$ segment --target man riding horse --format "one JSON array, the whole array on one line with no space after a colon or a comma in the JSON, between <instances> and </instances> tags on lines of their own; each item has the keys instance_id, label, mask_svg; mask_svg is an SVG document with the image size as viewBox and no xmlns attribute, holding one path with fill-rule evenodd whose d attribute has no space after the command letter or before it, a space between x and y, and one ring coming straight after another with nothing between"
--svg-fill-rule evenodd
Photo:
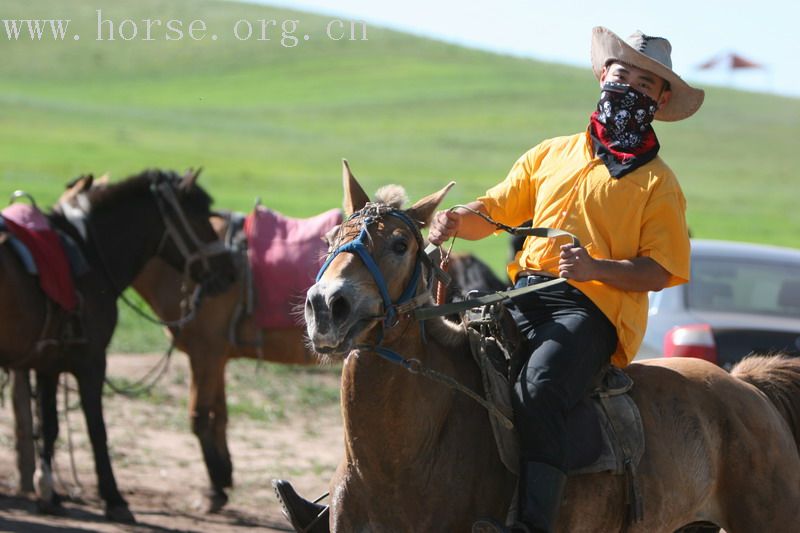
<instances>
[{"instance_id":1,"label":"man riding horse","mask_svg":"<svg viewBox=\"0 0 800 533\"><path fill-rule=\"evenodd\" d=\"M563 229L577 236L582 246L529 237L506 269L518 288L560 276L568 281L514 299L509 308L522 334L528 339L529 356L518 377L513 392L515 419L521 442L519 517L513 531L552 532L566 481L566 415L589 391L593 379L609 364L624 368L634 358L646 327L649 292L689 281L689 239L685 216L685 199L674 173L658 155L659 144L651 124L652 120L677 121L693 115L703 103L704 91L691 87L671 70L670 42L637 31L625 41L604 27L593 29L591 57L593 70L601 86L600 99L585 131L569 136L545 140L519 158L505 179L465 208L456 208L436 213L427 238L438 245L455 236L471 240L482 239L497 230L480 215L486 215L503 224L516 226L532 218L533 226ZM286 482L278 481L275 487L295 528L304 529L323 508L300 499ZM490 520L478 520L472 531L509 531L503 526ZM316 522L312 531L327 530L327 523Z\"/></svg>"}]
</instances>

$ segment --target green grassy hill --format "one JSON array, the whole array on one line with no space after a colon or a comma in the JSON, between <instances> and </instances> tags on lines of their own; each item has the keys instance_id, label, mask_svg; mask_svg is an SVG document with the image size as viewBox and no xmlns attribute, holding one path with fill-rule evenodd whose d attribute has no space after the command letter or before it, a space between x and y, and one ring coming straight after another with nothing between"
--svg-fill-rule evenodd
<instances>
[{"instance_id":1,"label":"green grassy hill","mask_svg":"<svg viewBox=\"0 0 800 533\"><path fill-rule=\"evenodd\" d=\"M415 199L455 179L458 183L447 202L467 202L503 177L516 158L543 138L583 130L599 93L591 71L489 54L369 26L368 41L331 41L324 36L328 18L259 6L207 0L146 0L125 5L109 1L7 0L0 7L0 19L70 18L69 36L77 32L81 40L31 42L28 37L11 43L0 26L0 196L24 187L45 204L53 202L68 179L80 173L109 171L117 179L147 167L205 167L204 182L221 206L247 211L258 196L269 206L294 216L307 216L341 203L340 158L347 157L368 191L391 181L405 185ZM710 88L702 111L688 122L657 125L663 156L680 177L689 202L689 219L695 236L800 246L800 190L793 162L800 132L800 100ZM243 18L251 22L259 33L258 19L299 20L298 47L281 47L280 32L270 27L271 41L236 41L233 26ZM183 20L185 32L191 19L204 19L209 31L204 41L164 41L164 29L154 29L154 41L142 41L146 19ZM137 40L96 41L98 9L118 26L124 18L138 22ZM477 244L457 243L457 250L475 250L500 272L506 257L506 239L496 238ZM160 332L135 343L126 337L127 325L116 347L144 349Z\"/></svg>"}]
</instances>

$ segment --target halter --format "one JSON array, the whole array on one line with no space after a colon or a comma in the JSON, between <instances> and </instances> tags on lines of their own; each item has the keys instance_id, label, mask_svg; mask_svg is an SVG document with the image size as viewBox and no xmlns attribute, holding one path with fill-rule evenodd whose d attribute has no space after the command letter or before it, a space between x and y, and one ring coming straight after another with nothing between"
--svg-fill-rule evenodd
<instances>
[{"instance_id":1,"label":"halter","mask_svg":"<svg viewBox=\"0 0 800 533\"><path fill-rule=\"evenodd\" d=\"M184 273L187 277L192 264L197 261L201 262L205 273L213 273L209 258L230 252L219 238L209 242L201 241L191 226L177 197L170 181L157 181L152 184L151 188L165 226L164 235L156 253L160 253L168 238L170 237L184 260ZM169 217L167 211L167 204L177 216L177 226ZM188 238L184 239L179 227ZM194 247L195 252L191 251L190 245Z\"/></svg>"},{"instance_id":2,"label":"halter","mask_svg":"<svg viewBox=\"0 0 800 533\"><path fill-rule=\"evenodd\" d=\"M397 325L401 314L417 306L417 302L414 299L418 283L422 274L422 263L431 266L430 260L425 253L421 234L416 223L407 215L399 209L381 204L368 203L365 207L348 217L347 222L361 217L361 227L358 237L338 247L332 251L322 266L316 278L316 283L320 280L332 261L341 253L350 253L358 256L370 272L381 295L384 310L383 321L383 329L389 329ZM366 246L369 238L369 227L386 215L398 218L412 231L418 244L418 251L414 271L406 287L398 299L393 302L388 292L388 286L382 273Z\"/></svg>"}]
</instances>

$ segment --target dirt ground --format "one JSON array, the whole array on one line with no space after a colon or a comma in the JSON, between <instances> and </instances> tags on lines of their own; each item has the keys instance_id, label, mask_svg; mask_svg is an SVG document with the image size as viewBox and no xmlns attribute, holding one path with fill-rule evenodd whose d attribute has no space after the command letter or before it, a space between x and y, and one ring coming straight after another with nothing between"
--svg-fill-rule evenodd
<instances>
[{"instance_id":1,"label":"dirt ground","mask_svg":"<svg viewBox=\"0 0 800 533\"><path fill-rule=\"evenodd\" d=\"M209 483L198 443L190 429L185 407L188 388L188 359L182 354L175 354L167 375L157 384L157 395L144 400L108 395L103 398L114 470L118 484L138 522L134 525L113 524L104 519L102 502L97 495L93 461L81 411L69 410L67 424L61 412L61 430L56 455L57 491L68 496L63 516L38 515L33 498L19 495L14 448L10 387L6 388L4 401L0 409L0 531L27 532L192 532L291 531L282 515L269 480L276 477L291 479L301 493L315 497L327 491L327 484L342 454L342 431L338 406L335 401L309 409L287 407L284 416L266 420L231 411L228 439L234 463L234 485L228 505L220 514L208 515L202 511L202 494ZM158 361L159 355L114 355L109 358L109 376L132 379L142 375ZM313 375L309 386L333 389L339 381L335 371ZM246 394L265 405L271 401L266 391L233 389L228 380L228 395ZM72 436L77 482L70 466L68 428ZM243 362L251 365L244 372L257 372L254 362ZM60 392L58 401L60 412L65 400ZM74 391L68 401L74 404L77 396Z\"/></svg>"}]
</instances>

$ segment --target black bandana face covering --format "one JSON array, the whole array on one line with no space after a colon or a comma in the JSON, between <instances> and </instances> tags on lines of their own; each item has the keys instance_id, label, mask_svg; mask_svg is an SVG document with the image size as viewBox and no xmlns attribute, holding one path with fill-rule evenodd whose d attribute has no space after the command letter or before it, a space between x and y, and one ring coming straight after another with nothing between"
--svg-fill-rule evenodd
<instances>
[{"instance_id":1,"label":"black bandana face covering","mask_svg":"<svg viewBox=\"0 0 800 533\"><path fill-rule=\"evenodd\" d=\"M598 107L597 120L604 125L607 138L613 142L609 147L621 151L625 151L639 148L651 129L649 124L653 121L657 108L657 102L648 96L634 89L630 85L606 81L603 85Z\"/></svg>"},{"instance_id":2,"label":"black bandana face covering","mask_svg":"<svg viewBox=\"0 0 800 533\"><path fill-rule=\"evenodd\" d=\"M625 84L607 82L602 85L602 92L596 111L591 115L589 129L596 155L602 159L612 176L619 178L654 159L659 151L659 144L651 124L657 109L657 101Z\"/></svg>"}]
</instances>

